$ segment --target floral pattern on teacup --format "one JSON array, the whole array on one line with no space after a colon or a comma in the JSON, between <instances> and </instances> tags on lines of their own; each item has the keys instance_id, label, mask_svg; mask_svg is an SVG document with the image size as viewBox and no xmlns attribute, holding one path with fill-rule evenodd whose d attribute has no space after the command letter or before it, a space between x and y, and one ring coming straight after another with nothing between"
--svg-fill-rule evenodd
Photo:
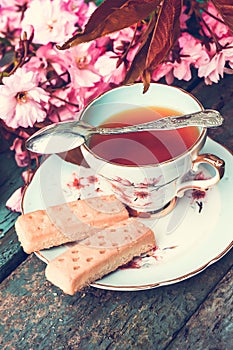
<instances>
[{"instance_id":1,"label":"floral pattern on teacup","mask_svg":"<svg viewBox=\"0 0 233 350\"><path fill-rule=\"evenodd\" d=\"M150 205L153 203L152 200L151 192L147 191L146 188L142 188L142 190L133 186L128 187L122 186L121 185L121 184L117 185L116 183L111 183L111 186L113 191L119 198L121 200L128 205L132 207L134 207L136 203L138 208L139 207L145 207Z\"/></svg>"},{"instance_id":2,"label":"floral pattern on teacup","mask_svg":"<svg viewBox=\"0 0 233 350\"><path fill-rule=\"evenodd\" d=\"M105 176L100 175L107 181L108 181L113 191L120 200L133 209L140 210L145 211L143 210L153 211L153 204L159 200L161 203L161 198L164 199L164 188L168 185L177 180L177 178L173 179L169 182L165 183L166 184L162 183L162 176L155 178L145 178L141 183L135 183L128 180L124 178L118 176L113 178L109 178ZM167 201L162 201L161 208L167 204Z\"/></svg>"},{"instance_id":3,"label":"floral pattern on teacup","mask_svg":"<svg viewBox=\"0 0 233 350\"><path fill-rule=\"evenodd\" d=\"M155 201L157 196L159 196L159 191L164 185L159 185L161 177L157 178L147 179L145 178L143 182L136 184L118 176L113 179L104 178L99 175L95 175L88 171L81 176L74 172L71 175L70 179L67 183L65 188L66 196L71 200L80 199L92 196L96 193L96 195L100 193L113 192L120 198L122 202L126 203L128 206L133 208L135 205L142 210L152 205L153 201ZM201 212L203 204L202 199L205 197L206 191L194 190L190 194L186 194L191 197L191 204L196 203L199 205L199 209ZM201 171L193 175L193 178L198 179L205 179L208 177ZM106 181L108 181L108 187L106 187Z\"/></svg>"},{"instance_id":4,"label":"floral pattern on teacup","mask_svg":"<svg viewBox=\"0 0 233 350\"><path fill-rule=\"evenodd\" d=\"M109 178L105 176L101 175L104 178L108 181L114 182L119 184L123 186L130 186L136 188L144 188L153 187L157 187L161 181L162 177L163 176L160 176L156 178L145 178L142 182L136 183L124 178L117 176L116 176L113 178Z\"/></svg>"}]
</instances>

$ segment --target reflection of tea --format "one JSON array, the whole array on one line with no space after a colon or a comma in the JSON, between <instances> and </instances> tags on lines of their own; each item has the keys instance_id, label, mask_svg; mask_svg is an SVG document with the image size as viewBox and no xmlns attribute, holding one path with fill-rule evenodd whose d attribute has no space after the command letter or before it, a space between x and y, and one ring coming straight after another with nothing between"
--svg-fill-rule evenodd
<instances>
[{"instance_id":1,"label":"reflection of tea","mask_svg":"<svg viewBox=\"0 0 233 350\"><path fill-rule=\"evenodd\" d=\"M176 157L182 154L194 144L199 135L199 129L196 127L186 127L181 129L161 131L148 131L142 132L103 136L104 135L93 135L90 139L88 145L96 155L102 158L115 163L126 165L147 165L160 163ZM113 115L100 125L102 127L120 127L138 124L159 119L166 116L181 115L181 112L161 107L142 107L129 110Z\"/></svg>"}]
</instances>

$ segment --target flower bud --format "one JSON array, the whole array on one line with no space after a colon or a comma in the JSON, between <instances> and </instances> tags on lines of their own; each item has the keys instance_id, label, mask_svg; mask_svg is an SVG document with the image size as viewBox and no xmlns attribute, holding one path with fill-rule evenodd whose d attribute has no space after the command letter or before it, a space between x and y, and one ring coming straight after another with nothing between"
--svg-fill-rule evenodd
<instances>
[{"instance_id":1,"label":"flower bud","mask_svg":"<svg viewBox=\"0 0 233 350\"><path fill-rule=\"evenodd\" d=\"M32 41L32 40L34 36L34 27L31 25L24 25L26 26L22 27L21 36L21 40L25 40Z\"/></svg>"}]
</instances>

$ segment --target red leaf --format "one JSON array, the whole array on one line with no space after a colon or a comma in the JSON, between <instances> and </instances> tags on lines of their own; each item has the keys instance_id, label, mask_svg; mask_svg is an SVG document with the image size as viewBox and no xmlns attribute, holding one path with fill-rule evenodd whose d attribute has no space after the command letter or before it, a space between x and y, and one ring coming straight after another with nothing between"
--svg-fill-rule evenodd
<instances>
[{"instance_id":1,"label":"red leaf","mask_svg":"<svg viewBox=\"0 0 233 350\"><path fill-rule=\"evenodd\" d=\"M146 64L146 69L153 71L167 56L170 50L173 46L178 37L180 25L179 24L179 18L181 13L182 5L182 0L163 0L161 8L157 18L157 22L154 30L150 46L147 57Z\"/></svg>"},{"instance_id":2,"label":"red leaf","mask_svg":"<svg viewBox=\"0 0 233 350\"><path fill-rule=\"evenodd\" d=\"M66 42L61 46L56 46L60 49L66 49L84 42L88 42L97 38L111 33L132 25L143 19L147 18L155 9L160 2L160 0L105 0L94 12L87 23L83 32L77 34Z\"/></svg>"},{"instance_id":3,"label":"red leaf","mask_svg":"<svg viewBox=\"0 0 233 350\"><path fill-rule=\"evenodd\" d=\"M182 7L182 0L162 0L158 14L155 16L155 20L150 22L146 35L145 34L146 40L141 45L137 53L125 78L124 83L133 83L140 75L144 83L144 93L149 89L151 72L164 60L165 60L170 50L173 46L178 37L179 31L179 18Z\"/></svg>"},{"instance_id":4,"label":"red leaf","mask_svg":"<svg viewBox=\"0 0 233 350\"><path fill-rule=\"evenodd\" d=\"M225 23L230 29L232 32L233 30L233 1L231 0L212 0L213 3L216 8L222 17Z\"/></svg>"},{"instance_id":5,"label":"red leaf","mask_svg":"<svg viewBox=\"0 0 233 350\"><path fill-rule=\"evenodd\" d=\"M150 72L146 69L143 71L142 78L143 84L144 86L143 93L147 92L148 88L149 90L151 80L151 76Z\"/></svg>"},{"instance_id":6,"label":"red leaf","mask_svg":"<svg viewBox=\"0 0 233 350\"><path fill-rule=\"evenodd\" d=\"M150 22L147 27L147 29L143 35L142 41L133 61L127 73L126 74L123 84L130 84L134 83L136 79L140 76L145 68L146 60L147 55L150 44L151 39L151 35L155 25L155 16L153 16Z\"/></svg>"}]
</instances>

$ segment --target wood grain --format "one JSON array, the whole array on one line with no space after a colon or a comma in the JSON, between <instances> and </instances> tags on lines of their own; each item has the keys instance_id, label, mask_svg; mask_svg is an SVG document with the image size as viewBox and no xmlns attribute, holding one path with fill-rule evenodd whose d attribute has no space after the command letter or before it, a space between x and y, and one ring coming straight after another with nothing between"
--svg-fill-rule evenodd
<instances>
[{"instance_id":1,"label":"wood grain","mask_svg":"<svg viewBox=\"0 0 233 350\"><path fill-rule=\"evenodd\" d=\"M233 296L232 292L233 288L233 271L232 267L229 271L211 293L204 302L188 321L186 324L167 348L167 350L180 349L189 349L191 343L193 349L211 349L209 348L229 350L232 349L232 343L233 325L232 321L233 309Z\"/></svg>"}]
</instances>

